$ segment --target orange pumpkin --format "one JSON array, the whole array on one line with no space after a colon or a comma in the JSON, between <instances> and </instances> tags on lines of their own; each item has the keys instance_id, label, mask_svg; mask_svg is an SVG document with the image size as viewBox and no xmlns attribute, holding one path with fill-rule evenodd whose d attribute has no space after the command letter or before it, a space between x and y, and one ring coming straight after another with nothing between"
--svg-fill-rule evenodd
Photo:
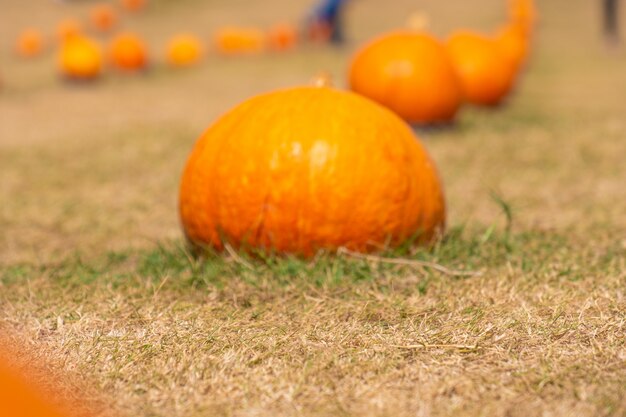
<instances>
[{"instance_id":1,"label":"orange pumpkin","mask_svg":"<svg viewBox=\"0 0 626 417\"><path fill-rule=\"evenodd\" d=\"M101 48L95 41L85 37L79 36L70 39L63 43L60 52L59 63L61 74L66 78L70 80L94 80L100 76L102 70L103 60L103 56Z\"/></svg>"},{"instance_id":2,"label":"orange pumpkin","mask_svg":"<svg viewBox=\"0 0 626 417\"><path fill-rule=\"evenodd\" d=\"M61 417L65 415L56 407L51 402L46 400L39 390L33 387L32 382L24 378L23 375L18 374L5 364L0 362L0 409L3 415L14 417Z\"/></svg>"},{"instance_id":3,"label":"orange pumpkin","mask_svg":"<svg viewBox=\"0 0 626 417\"><path fill-rule=\"evenodd\" d=\"M124 33L115 37L111 42L109 49L110 60L113 66L121 70L134 72L146 69L148 62L148 56L147 49L143 41L137 35L130 33Z\"/></svg>"},{"instance_id":4,"label":"orange pumpkin","mask_svg":"<svg viewBox=\"0 0 626 417\"><path fill-rule=\"evenodd\" d=\"M71 38L79 36L82 34L82 28L79 22L74 19L67 19L60 22L57 26L57 31L56 31L59 41L63 42Z\"/></svg>"},{"instance_id":5,"label":"orange pumpkin","mask_svg":"<svg viewBox=\"0 0 626 417\"><path fill-rule=\"evenodd\" d=\"M191 244L222 249L227 242L235 248L257 248L310 256L320 249L332 250L342 247L360 251L370 251L389 245L396 245L411 237L419 237L423 243L429 241L442 231L445 221L445 204L441 185L434 163L409 126L391 111L364 97L324 86L287 89L255 97L231 110L206 131L196 144L184 170L179 195L180 214L185 233Z\"/></svg>"},{"instance_id":6,"label":"orange pumpkin","mask_svg":"<svg viewBox=\"0 0 626 417\"><path fill-rule=\"evenodd\" d=\"M115 11L110 5L106 4L102 4L95 6L91 9L90 16L91 23L94 29L99 32L110 32L116 25L118 21L117 15Z\"/></svg>"},{"instance_id":7,"label":"orange pumpkin","mask_svg":"<svg viewBox=\"0 0 626 417\"><path fill-rule=\"evenodd\" d=\"M496 33L495 38L502 51L514 64L516 68L522 67L529 53L529 40L520 26L515 24L509 24L500 28Z\"/></svg>"},{"instance_id":8,"label":"orange pumpkin","mask_svg":"<svg viewBox=\"0 0 626 417\"><path fill-rule=\"evenodd\" d=\"M495 40L467 31L460 31L450 37L447 44L448 52L460 78L462 89L466 100L474 104L492 106L500 104L507 96L514 86L517 70L514 63L506 55Z\"/></svg>"},{"instance_id":9,"label":"orange pumpkin","mask_svg":"<svg viewBox=\"0 0 626 417\"><path fill-rule=\"evenodd\" d=\"M509 11L510 20L512 23L520 25L524 30L527 35L531 33L538 18L538 15L534 0L510 0Z\"/></svg>"},{"instance_id":10,"label":"orange pumpkin","mask_svg":"<svg viewBox=\"0 0 626 417\"><path fill-rule=\"evenodd\" d=\"M275 51L284 51L293 49L296 45L298 41L298 34L297 30L293 25L287 24L279 24L270 29L267 36L267 41L269 48Z\"/></svg>"},{"instance_id":11,"label":"orange pumpkin","mask_svg":"<svg viewBox=\"0 0 626 417\"><path fill-rule=\"evenodd\" d=\"M147 3L147 0L120 0L121 5L126 11L134 13L142 11L146 7Z\"/></svg>"},{"instance_id":12,"label":"orange pumpkin","mask_svg":"<svg viewBox=\"0 0 626 417\"><path fill-rule=\"evenodd\" d=\"M462 94L459 81L445 48L439 41L426 33L409 30L388 34L374 40L357 52L352 62L349 75L351 89L388 107L409 122L422 123L431 123L448 122L453 119L462 102Z\"/></svg>"},{"instance_id":13,"label":"orange pumpkin","mask_svg":"<svg viewBox=\"0 0 626 417\"><path fill-rule=\"evenodd\" d=\"M41 34L38 30L34 29L25 29L20 35L17 40L15 50L18 55L24 58L30 58L38 56L41 54L44 48L44 43L43 38Z\"/></svg>"},{"instance_id":14,"label":"orange pumpkin","mask_svg":"<svg viewBox=\"0 0 626 417\"><path fill-rule=\"evenodd\" d=\"M215 34L215 44L218 51L223 54L228 55L250 54L262 52L265 42L265 37L262 31L254 28L241 28L229 27L227 28L223 28Z\"/></svg>"},{"instance_id":15,"label":"orange pumpkin","mask_svg":"<svg viewBox=\"0 0 626 417\"><path fill-rule=\"evenodd\" d=\"M10 363L8 359L2 359L0 362L0 409L3 415L14 417L31 417L35 416L48 417L61 417L65 415L59 408L53 405L50 401L46 400L39 390L33 387L32 381L30 381L2 362Z\"/></svg>"},{"instance_id":16,"label":"orange pumpkin","mask_svg":"<svg viewBox=\"0 0 626 417\"><path fill-rule=\"evenodd\" d=\"M193 35L189 34L181 34L172 38L168 44L166 54L166 58L169 65L173 67L187 67L195 65L202 59L203 53L203 48L199 39Z\"/></svg>"},{"instance_id":17,"label":"orange pumpkin","mask_svg":"<svg viewBox=\"0 0 626 417\"><path fill-rule=\"evenodd\" d=\"M327 22L320 20L316 20L311 22L307 29L308 40L314 43L320 44L324 44L330 42L332 35L332 28Z\"/></svg>"}]
</instances>

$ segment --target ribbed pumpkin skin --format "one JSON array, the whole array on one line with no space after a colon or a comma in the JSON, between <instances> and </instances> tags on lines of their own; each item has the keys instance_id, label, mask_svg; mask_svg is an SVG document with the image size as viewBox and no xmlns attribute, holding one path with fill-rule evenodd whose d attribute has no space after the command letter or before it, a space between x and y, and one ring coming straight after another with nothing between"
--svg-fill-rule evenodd
<instances>
[{"instance_id":1,"label":"ribbed pumpkin skin","mask_svg":"<svg viewBox=\"0 0 626 417\"><path fill-rule=\"evenodd\" d=\"M445 47L432 37L423 33L407 31L389 34L375 40L356 53L351 65L349 77L352 90L378 102L389 108L409 122L426 124L448 122L454 118L462 102L461 87L453 66L446 52Z\"/></svg>"},{"instance_id":2,"label":"ribbed pumpkin skin","mask_svg":"<svg viewBox=\"0 0 626 417\"><path fill-rule=\"evenodd\" d=\"M474 104L488 106L494 106L499 104L503 101L513 88L517 73L517 69L514 62L502 51L497 41L471 32L461 31L452 35L447 43L448 51L459 76L463 92L466 100Z\"/></svg>"},{"instance_id":3,"label":"ribbed pumpkin skin","mask_svg":"<svg viewBox=\"0 0 626 417\"><path fill-rule=\"evenodd\" d=\"M445 201L435 166L408 126L392 112L358 95L329 88L303 87L262 95L243 103L217 121L198 141L186 165L180 189L180 214L186 235L192 243L222 248L225 241L236 247L260 248L308 256L322 248L333 249L344 246L354 250L365 251L400 242L419 233L423 241L431 240L445 225Z\"/></svg>"}]
</instances>

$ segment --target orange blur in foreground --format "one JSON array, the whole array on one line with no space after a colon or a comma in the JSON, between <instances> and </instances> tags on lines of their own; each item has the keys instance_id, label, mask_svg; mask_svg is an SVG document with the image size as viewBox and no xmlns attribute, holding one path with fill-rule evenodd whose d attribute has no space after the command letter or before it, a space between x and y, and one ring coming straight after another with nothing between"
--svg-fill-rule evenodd
<instances>
[{"instance_id":1,"label":"orange blur in foreground","mask_svg":"<svg viewBox=\"0 0 626 417\"><path fill-rule=\"evenodd\" d=\"M0 355L0 415L4 417L71 417L64 413L58 408L45 399L43 394L23 375L17 373L6 365L4 358Z\"/></svg>"}]
</instances>

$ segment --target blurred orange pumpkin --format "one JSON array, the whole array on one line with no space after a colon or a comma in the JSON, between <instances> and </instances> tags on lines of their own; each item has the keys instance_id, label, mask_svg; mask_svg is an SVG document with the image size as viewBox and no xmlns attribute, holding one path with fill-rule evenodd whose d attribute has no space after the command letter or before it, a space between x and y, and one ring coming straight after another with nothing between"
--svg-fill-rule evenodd
<instances>
[{"instance_id":1,"label":"blurred orange pumpkin","mask_svg":"<svg viewBox=\"0 0 626 417\"><path fill-rule=\"evenodd\" d=\"M66 79L73 80L96 80L100 75L102 70L103 60L102 48L94 41L86 37L78 36L69 39L61 45L59 60L59 65L61 73Z\"/></svg>"},{"instance_id":2,"label":"blurred orange pumpkin","mask_svg":"<svg viewBox=\"0 0 626 417\"><path fill-rule=\"evenodd\" d=\"M332 35L332 30L331 26L327 23L321 20L315 20L308 25L307 32L308 40L314 43L324 44L330 42Z\"/></svg>"},{"instance_id":3,"label":"blurred orange pumpkin","mask_svg":"<svg viewBox=\"0 0 626 417\"><path fill-rule=\"evenodd\" d=\"M215 44L218 51L223 54L228 55L259 53L263 50L265 42L265 37L262 31L254 28L244 28L228 27L220 29L215 35Z\"/></svg>"},{"instance_id":4,"label":"blurred orange pumpkin","mask_svg":"<svg viewBox=\"0 0 626 417\"><path fill-rule=\"evenodd\" d=\"M58 23L56 32L58 37L59 41L63 42L73 37L78 36L82 34L82 28L79 22L74 19L66 19Z\"/></svg>"},{"instance_id":5,"label":"blurred orange pumpkin","mask_svg":"<svg viewBox=\"0 0 626 417\"><path fill-rule=\"evenodd\" d=\"M513 88L516 79L517 71L514 63L501 49L496 40L468 31L459 31L452 35L447 42L448 52L460 78L462 89L466 100L474 104L492 106L501 103Z\"/></svg>"},{"instance_id":6,"label":"blurred orange pumpkin","mask_svg":"<svg viewBox=\"0 0 626 417\"><path fill-rule=\"evenodd\" d=\"M293 25L287 24L280 24L271 28L268 32L267 41L269 48L275 51L284 51L293 49L296 45L298 41L298 34L297 30Z\"/></svg>"},{"instance_id":7,"label":"blurred orange pumpkin","mask_svg":"<svg viewBox=\"0 0 626 417\"><path fill-rule=\"evenodd\" d=\"M41 54L44 48L44 42L43 38L41 34L38 30L34 29L25 29L20 35L17 40L15 50L18 55L24 58L30 58L35 57Z\"/></svg>"},{"instance_id":8,"label":"blurred orange pumpkin","mask_svg":"<svg viewBox=\"0 0 626 417\"><path fill-rule=\"evenodd\" d=\"M108 32L112 30L116 25L118 21L118 17L114 9L110 5L106 4L95 5L91 10L90 15L91 24L96 31L103 32Z\"/></svg>"},{"instance_id":9,"label":"blurred orange pumpkin","mask_svg":"<svg viewBox=\"0 0 626 417\"><path fill-rule=\"evenodd\" d=\"M196 36L189 34L181 34L172 38L168 44L166 54L166 59L169 65L175 67L186 67L195 65L200 61L203 55L203 47L200 41Z\"/></svg>"},{"instance_id":10,"label":"blurred orange pumpkin","mask_svg":"<svg viewBox=\"0 0 626 417\"><path fill-rule=\"evenodd\" d=\"M349 75L351 89L390 108L407 121L426 124L431 123L448 122L453 119L462 102L461 86L452 63L443 44L424 32L406 30L385 35L374 40L357 52L352 62Z\"/></svg>"},{"instance_id":11,"label":"blurred orange pumpkin","mask_svg":"<svg viewBox=\"0 0 626 417\"><path fill-rule=\"evenodd\" d=\"M357 94L320 86L287 89L255 97L234 108L208 129L195 145L183 174L179 197L180 214L186 237L196 246L223 249L226 243L236 248L256 248L310 256L320 249L335 250L342 247L360 251L372 251L388 245L394 246L412 237L425 243L439 235L445 224L445 203L441 184L434 163L409 126L391 111Z\"/></svg>"},{"instance_id":12,"label":"blurred orange pumpkin","mask_svg":"<svg viewBox=\"0 0 626 417\"><path fill-rule=\"evenodd\" d=\"M39 388L34 386L33 382L20 373L19 373L8 364L14 363L8 358L4 358L0 357L0 407L3 416L18 417L59 417L66 416L59 407L56 406L44 396Z\"/></svg>"},{"instance_id":13,"label":"blurred orange pumpkin","mask_svg":"<svg viewBox=\"0 0 626 417\"><path fill-rule=\"evenodd\" d=\"M144 43L137 35L130 33L122 33L113 39L109 47L109 54L110 60L113 66L121 70L134 72L146 69L148 62L148 54L147 49Z\"/></svg>"},{"instance_id":14,"label":"blurred orange pumpkin","mask_svg":"<svg viewBox=\"0 0 626 417\"><path fill-rule=\"evenodd\" d=\"M538 18L538 15L534 0L509 0L509 15L511 23L519 25L524 31L527 36L531 33Z\"/></svg>"},{"instance_id":15,"label":"blurred orange pumpkin","mask_svg":"<svg viewBox=\"0 0 626 417\"><path fill-rule=\"evenodd\" d=\"M120 3L123 8L127 11L132 12L139 12L143 10L146 6L147 4L147 0L120 0Z\"/></svg>"},{"instance_id":16,"label":"blurred orange pumpkin","mask_svg":"<svg viewBox=\"0 0 626 417\"><path fill-rule=\"evenodd\" d=\"M509 24L500 28L496 33L495 38L502 51L514 64L516 68L522 67L529 53L529 40L527 35L525 35L523 28L515 24Z\"/></svg>"}]
</instances>

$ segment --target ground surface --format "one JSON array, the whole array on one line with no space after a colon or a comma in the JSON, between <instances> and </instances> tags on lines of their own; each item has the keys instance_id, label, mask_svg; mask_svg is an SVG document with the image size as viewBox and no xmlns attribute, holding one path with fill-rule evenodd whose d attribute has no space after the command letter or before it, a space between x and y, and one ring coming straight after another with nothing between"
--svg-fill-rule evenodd
<instances>
[{"instance_id":1,"label":"ground surface","mask_svg":"<svg viewBox=\"0 0 626 417\"><path fill-rule=\"evenodd\" d=\"M46 0L3 0L0 9L0 73L5 88L0 92L0 320L4 338L21 344L69 384L68 396L86 395L103 414L138 416L525 416L626 416L626 118L626 53L607 51L598 36L595 3L582 0L541 2L543 19L531 67L510 105L496 111L465 110L456 128L421 134L444 176L450 211L450 233L433 251L396 252L388 255L427 262L402 264L324 255L310 263L292 259L252 261L236 256L215 257L200 264L183 251L176 211L176 193L182 165L195 139L217 115L253 93L306 82L319 70L329 70L342 85L348 52L362 39L402 23L415 6L413 1L397 0L382 14L378 0L356 1L350 23L355 43L344 50L311 49L284 56L224 60L212 56L203 67L179 74L158 68L143 79L110 78L92 88L68 88L55 80L53 56L34 63L18 62L7 52L18 29L30 23L51 29L59 17L84 12L83 6L61 6ZM263 24L296 18L309 2L280 0L162 1L147 14L124 25L147 35L156 55L168 34L190 29L207 37L218 24ZM503 17L503 1L487 0L445 2L418 1L440 35L460 26L490 29ZM476 271L480 275L458 276L453 270ZM433 269L429 261L446 266L447 270Z\"/></svg>"}]
</instances>

